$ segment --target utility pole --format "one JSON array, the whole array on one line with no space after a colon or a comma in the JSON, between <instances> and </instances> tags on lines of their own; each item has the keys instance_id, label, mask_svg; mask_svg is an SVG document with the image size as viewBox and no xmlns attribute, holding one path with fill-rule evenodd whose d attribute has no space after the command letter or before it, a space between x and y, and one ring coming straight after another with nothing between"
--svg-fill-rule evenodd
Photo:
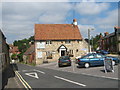
<instances>
[{"instance_id":1,"label":"utility pole","mask_svg":"<svg viewBox=\"0 0 120 90\"><path fill-rule=\"evenodd\" d=\"M90 54L90 29L88 29L88 51Z\"/></svg>"},{"instance_id":2,"label":"utility pole","mask_svg":"<svg viewBox=\"0 0 120 90\"><path fill-rule=\"evenodd\" d=\"M88 29L88 51L90 54L90 30L95 30L92 28L90 29Z\"/></svg>"}]
</instances>

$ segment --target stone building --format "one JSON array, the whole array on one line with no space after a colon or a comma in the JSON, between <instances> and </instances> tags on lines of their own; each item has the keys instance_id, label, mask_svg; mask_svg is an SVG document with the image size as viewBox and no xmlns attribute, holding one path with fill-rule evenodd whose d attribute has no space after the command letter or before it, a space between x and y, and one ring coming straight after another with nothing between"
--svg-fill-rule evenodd
<instances>
[{"instance_id":1,"label":"stone building","mask_svg":"<svg viewBox=\"0 0 120 90\"><path fill-rule=\"evenodd\" d=\"M11 44L9 44L9 49L10 47L9 51L10 55L10 59L12 60L11 56L14 54L16 55L20 54L20 52L18 48L18 46L15 46ZM17 56L16 57L17 59Z\"/></svg>"},{"instance_id":2,"label":"stone building","mask_svg":"<svg viewBox=\"0 0 120 90\"><path fill-rule=\"evenodd\" d=\"M0 31L0 67L2 63L3 67L3 69L7 67L7 65L8 67L10 63L9 52L9 47L7 43L6 42L6 38L1 30Z\"/></svg>"},{"instance_id":3,"label":"stone building","mask_svg":"<svg viewBox=\"0 0 120 90\"><path fill-rule=\"evenodd\" d=\"M77 25L77 23L76 19L74 19L72 24L35 24L35 54L36 64L41 64L45 62L48 62L57 61L60 56L63 56L68 55L73 59L77 56L79 56L87 52L82 49L89 47L88 46L88 45L82 37L82 36L79 29Z\"/></svg>"},{"instance_id":4,"label":"stone building","mask_svg":"<svg viewBox=\"0 0 120 90\"><path fill-rule=\"evenodd\" d=\"M35 65L35 45L34 44L30 46L30 49L29 47L23 55L23 59L25 63L34 63Z\"/></svg>"}]
</instances>

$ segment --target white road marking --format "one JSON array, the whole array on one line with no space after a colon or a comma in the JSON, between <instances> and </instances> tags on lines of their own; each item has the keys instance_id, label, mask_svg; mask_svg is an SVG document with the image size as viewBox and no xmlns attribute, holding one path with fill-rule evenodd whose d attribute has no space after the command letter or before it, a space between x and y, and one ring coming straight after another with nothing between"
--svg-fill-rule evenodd
<instances>
[{"instance_id":1,"label":"white road marking","mask_svg":"<svg viewBox=\"0 0 120 90\"><path fill-rule=\"evenodd\" d=\"M58 76L54 76L54 77L68 82L78 85L85 87L86 85L73 81L63 78Z\"/></svg>"},{"instance_id":2,"label":"white road marking","mask_svg":"<svg viewBox=\"0 0 120 90\"><path fill-rule=\"evenodd\" d=\"M27 75L31 77L37 78L38 79L39 78L36 72L31 72L33 73L25 73L25 75Z\"/></svg>"},{"instance_id":3,"label":"white road marking","mask_svg":"<svg viewBox=\"0 0 120 90\"><path fill-rule=\"evenodd\" d=\"M93 75L91 74L82 73L80 74L91 76L104 78L113 79L118 80L118 78L116 78L104 76Z\"/></svg>"},{"instance_id":4,"label":"white road marking","mask_svg":"<svg viewBox=\"0 0 120 90\"><path fill-rule=\"evenodd\" d=\"M34 69L34 71L44 74L45 74L45 72L38 70Z\"/></svg>"}]
</instances>

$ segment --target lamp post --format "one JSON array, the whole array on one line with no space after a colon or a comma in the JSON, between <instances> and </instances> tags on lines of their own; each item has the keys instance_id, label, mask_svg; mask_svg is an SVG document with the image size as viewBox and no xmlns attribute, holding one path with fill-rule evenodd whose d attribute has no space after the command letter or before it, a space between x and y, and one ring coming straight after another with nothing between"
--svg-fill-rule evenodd
<instances>
[{"instance_id":1,"label":"lamp post","mask_svg":"<svg viewBox=\"0 0 120 90\"><path fill-rule=\"evenodd\" d=\"M92 28L90 29L88 29L88 51L90 54L90 30L95 30Z\"/></svg>"}]
</instances>

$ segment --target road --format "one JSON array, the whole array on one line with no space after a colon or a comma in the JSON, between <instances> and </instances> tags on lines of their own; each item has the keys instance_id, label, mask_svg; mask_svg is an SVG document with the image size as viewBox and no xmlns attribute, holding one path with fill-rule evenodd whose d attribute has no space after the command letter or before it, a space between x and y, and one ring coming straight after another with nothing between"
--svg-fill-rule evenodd
<instances>
[{"instance_id":1,"label":"road","mask_svg":"<svg viewBox=\"0 0 120 90\"><path fill-rule=\"evenodd\" d=\"M16 69L17 67L17 71L14 73L18 74L18 77L21 78L21 82L26 85L24 85L27 89L27 87L32 88L118 88L118 80L116 79L112 79L108 78L96 77L87 75L79 74L81 73L76 73L61 71L51 69L47 68L39 67L30 66L22 64L17 64Z\"/></svg>"}]
</instances>

